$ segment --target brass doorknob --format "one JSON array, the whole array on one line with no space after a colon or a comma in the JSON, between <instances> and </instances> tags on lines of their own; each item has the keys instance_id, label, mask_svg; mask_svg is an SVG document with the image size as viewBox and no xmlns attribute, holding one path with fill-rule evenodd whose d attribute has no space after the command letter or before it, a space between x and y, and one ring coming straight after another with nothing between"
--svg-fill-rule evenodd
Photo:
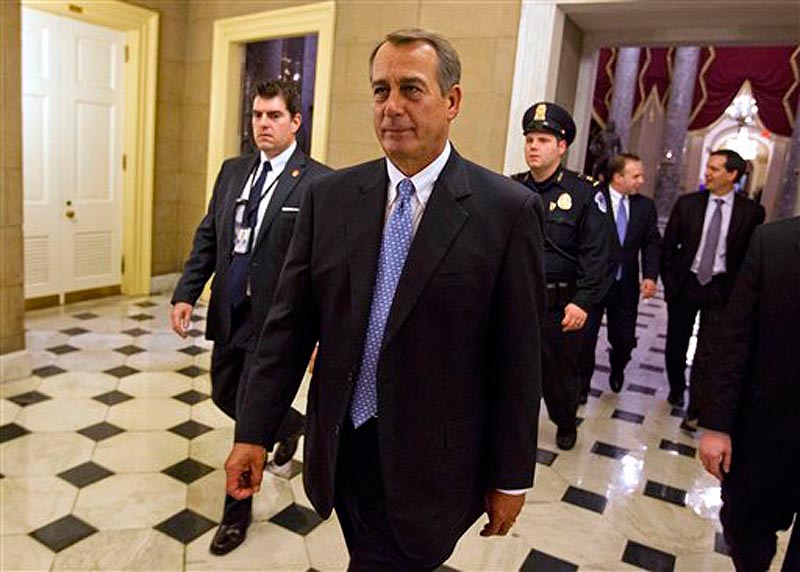
<instances>
[{"instance_id":1,"label":"brass doorknob","mask_svg":"<svg viewBox=\"0 0 800 572\"><path fill-rule=\"evenodd\" d=\"M71 209L65 212L66 217L69 219L74 219L75 217L75 211Z\"/></svg>"}]
</instances>

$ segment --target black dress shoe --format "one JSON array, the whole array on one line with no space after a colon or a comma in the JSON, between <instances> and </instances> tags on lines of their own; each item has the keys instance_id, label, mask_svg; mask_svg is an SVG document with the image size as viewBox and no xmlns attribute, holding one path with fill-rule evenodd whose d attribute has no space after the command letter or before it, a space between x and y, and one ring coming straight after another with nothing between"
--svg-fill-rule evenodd
<instances>
[{"instance_id":1,"label":"black dress shoe","mask_svg":"<svg viewBox=\"0 0 800 572\"><path fill-rule=\"evenodd\" d=\"M691 419L687 418L682 421L679 428L685 432L690 434L694 434L698 429L698 423L697 419Z\"/></svg>"},{"instance_id":2,"label":"black dress shoe","mask_svg":"<svg viewBox=\"0 0 800 572\"><path fill-rule=\"evenodd\" d=\"M620 392L623 386L624 382L624 372L620 370L612 369L609 378L609 385L612 391L616 393Z\"/></svg>"},{"instance_id":3,"label":"black dress shoe","mask_svg":"<svg viewBox=\"0 0 800 572\"><path fill-rule=\"evenodd\" d=\"M240 520L228 523L224 522L220 524L210 544L209 549L211 554L219 556L224 555L232 551L244 542L251 519L249 513L247 517Z\"/></svg>"},{"instance_id":4,"label":"black dress shoe","mask_svg":"<svg viewBox=\"0 0 800 572\"><path fill-rule=\"evenodd\" d=\"M668 403L676 407L682 408L685 406L685 402L683 392L678 392L670 391L667 399Z\"/></svg>"},{"instance_id":5,"label":"black dress shoe","mask_svg":"<svg viewBox=\"0 0 800 572\"><path fill-rule=\"evenodd\" d=\"M563 429L559 427L557 431L556 442L559 449L564 450L571 450L575 445L577 437L577 428Z\"/></svg>"}]
</instances>

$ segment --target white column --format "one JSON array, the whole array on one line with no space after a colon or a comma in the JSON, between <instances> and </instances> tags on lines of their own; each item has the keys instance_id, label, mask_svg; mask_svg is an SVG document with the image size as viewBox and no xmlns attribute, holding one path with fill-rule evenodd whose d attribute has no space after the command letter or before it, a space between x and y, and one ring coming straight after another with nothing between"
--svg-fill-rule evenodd
<instances>
[{"instance_id":1,"label":"white column","mask_svg":"<svg viewBox=\"0 0 800 572\"><path fill-rule=\"evenodd\" d=\"M566 167L572 170L582 172L585 161L588 144L588 138L593 108L593 98L600 52L598 48L592 47L584 47L581 57L576 88L576 92L573 116L576 125L577 135L567 154Z\"/></svg>"}]
</instances>

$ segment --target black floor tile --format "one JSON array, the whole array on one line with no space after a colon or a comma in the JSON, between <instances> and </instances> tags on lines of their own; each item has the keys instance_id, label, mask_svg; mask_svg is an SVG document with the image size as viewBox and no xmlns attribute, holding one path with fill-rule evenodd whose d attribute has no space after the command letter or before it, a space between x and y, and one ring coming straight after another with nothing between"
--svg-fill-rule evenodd
<instances>
[{"instance_id":1,"label":"black floor tile","mask_svg":"<svg viewBox=\"0 0 800 572\"><path fill-rule=\"evenodd\" d=\"M83 521L71 515L69 515L48 524L30 533L31 536L56 553L97 532L97 529Z\"/></svg>"},{"instance_id":2,"label":"black floor tile","mask_svg":"<svg viewBox=\"0 0 800 572\"><path fill-rule=\"evenodd\" d=\"M628 564L642 568L651 572L673 572L676 559L674 555L640 544L630 540L627 543L623 554L622 561Z\"/></svg>"},{"instance_id":3,"label":"black floor tile","mask_svg":"<svg viewBox=\"0 0 800 572\"><path fill-rule=\"evenodd\" d=\"M637 321L636 326L637 328L641 328L645 329L649 327L649 326L650 325L638 322Z\"/></svg>"},{"instance_id":4,"label":"black floor tile","mask_svg":"<svg viewBox=\"0 0 800 572\"><path fill-rule=\"evenodd\" d=\"M28 434L30 431L23 427L14 423L11 423L0 426L0 444Z\"/></svg>"},{"instance_id":5,"label":"black floor tile","mask_svg":"<svg viewBox=\"0 0 800 572\"><path fill-rule=\"evenodd\" d=\"M187 404L189 405L193 405L209 399L209 396L205 394L195 390L188 390L188 391L172 396L172 398Z\"/></svg>"},{"instance_id":6,"label":"black floor tile","mask_svg":"<svg viewBox=\"0 0 800 572\"><path fill-rule=\"evenodd\" d=\"M676 452L681 455L692 458L696 458L696 448L689 445L671 441L666 439L662 439L659 448L663 450Z\"/></svg>"},{"instance_id":7,"label":"black floor tile","mask_svg":"<svg viewBox=\"0 0 800 572\"><path fill-rule=\"evenodd\" d=\"M641 424L645 421L645 416L637 413L616 409L612 414L611 418L635 424Z\"/></svg>"},{"instance_id":8,"label":"black floor tile","mask_svg":"<svg viewBox=\"0 0 800 572\"><path fill-rule=\"evenodd\" d=\"M106 370L102 373L105 373L111 375L119 379L132 375L139 372L140 370L130 367L126 365L122 365L117 367Z\"/></svg>"},{"instance_id":9,"label":"black floor tile","mask_svg":"<svg viewBox=\"0 0 800 572\"><path fill-rule=\"evenodd\" d=\"M639 311L638 314L638 316L646 317L651 318L655 318L656 316L655 314L647 312Z\"/></svg>"},{"instance_id":10,"label":"black floor tile","mask_svg":"<svg viewBox=\"0 0 800 572\"><path fill-rule=\"evenodd\" d=\"M530 551L526 559L520 568L520 572L574 572L578 570L578 566L569 562L544 553L534 549Z\"/></svg>"},{"instance_id":11,"label":"black floor tile","mask_svg":"<svg viewBox=\"0 0 800 572\"><path fill-rule=\"evenodd\" d=\"M127 345L117 348L115 348L114 351L122 354L128 356L137 354L146 351L146 350L134 345Z\"/></svg>"},{"instance_id":12,"label":"black floor tile","mask_svg":"<svg viewBox=\"0 0 800 572\"><path fill-rule=\"evenodd\" d=\"M30 391L6 399L22 407L26 407L38 403L52 399L52 398L38 391Z\"/></svg>"},{"instance_id":13,"label":"black floor tile","mask_svg":"<svg viewBox=\"0 0 800 572\"><path fill-rule=\"evenodd\" d=\"M599 389L594 387L590 387L588 394L592 397L597 398L601 397L603 393L603 391Z\"/></svg>"},{"instance_id":14,"label":"black floor tile","mask_svg":"<svg viewBox=\"0 0 800 572\"><path fill-rule=\"evenodd\" d=\"M552 452L548 450L542 449L537 449L536 458L536 462L547 466L551 466L558 456L558 453Z\"/></svg>"},{"instance_id":15,"label":"black floor tile","mask_svg":"<svg viewBox=\"0 0 800 572\"><path fill-rule=\"evenodd\" d=\"M625 388L629 391L642 394L651 396L656 394L657 389L653 387L647 386L631 383Z\"/></svg>"},{"instance_id":16,"label":"black floor tile","mask_svg":"<svg viewBox=\"0 0 800 572\"><path fill-rule=\"evenodd\" d=\"M178 351L187 355L194 356L208 352L208 350L199 346L193 345L178 350Z\"/></svg>"},{"instance_id":17,"label":"black floor tile","mask_svg":"<svg viewBox=\"0 0 800 572\"><path fill-rule=\"evenodd\" d=\"M205 316L196 314L192 314L191 318L190 316L190 321L194 323L205 320Z\"/></svg>"},{"instance_id":18,"label":"black floor tile","mask_svg":"<svg viewBox=\"0 0 800 572\"><path fill-rule=\"evenodd\" d=\"M144 313L138 313L140 314L131 315L127 316L127 319L129 319L137 321L145 321L154 319L155 317L151 315Z\"/></svg>"},{"instance_id":19,"label":"black floor tile","mask_svg":"<svg viewBox=\"0 0 800 572\"><path fill-rule=\"evenodd\" d=\"M95 396L92 398L106 405L111 406L133 399L133 397L123 392L116 390L114 390Z\"/></svg>"},{"instance_id":20,"label":"black floor tile","mask_svg":"<svg viewBox=\"0 0 800 572\"><path fill-rule=\"evenodd\" d=\"M186 333L189 337L196 338L200 337L204 335L204 331L196 328L195 328L188 330Z\"/></svg>"},{"instance_id":21,"label":"black floor tile","mask_svg":"<svg viewBox=\"0 0 800 572\"><path fill-rule=\"evenodd\" d=\"M56 355L61 355L66 354L77 351L80 349L67 344L62 344L57 346L46 348L46 350Z\"/></svg>"},{"instance_id":22,"label":"black floor tile","mask_svg":"<svg viewBox=\"0 0 800 572\"><path fill-rule=\"evenodd\" d=\"M649 371L658 373L662 373L665 371L664 368L665 367L657 366L645 363L641 363L639 366L641 370L642 369Z\"/></svg>"},{"instance_id":23,"label":"black floor tile","mask_svg":"<svg viewBox=\"0 0 800 572\"><path fill-rule=\"evenodd\" d=\"M730 554L727 544L724 537L723 533L717 532L715 534L714 547L714 551L725 556L729 556Z\"/></svg>"},{"instance_id":24,"label":"black floor tile","mask_svg":"<svg viewBox=\"0 0 800 572\"><path fill-rule=\"evenodd\" d=\"M148 300L144 300L146 301L138 302L133 305L141 308L145 308L157 306L158 304L155 303Z\"/></svg>"},{"instance_id":25,"label":"black floor tile","mask_svg":"<svg viewBox=\"0 0 800 572\"><path fill-rule=\"evenodd\" d=\"M662 333L658 333L657 336L657 338L664 339L666 339L666 334Z\"/></svg>"},{"instance_id":26,"label":"black floor tile","mask_svg":"<svg viewBox=\"0 0 800 572\"><path fill-rule=\"evenodd\" d=\"M289 530L304 536L316 528L322 521L318 514L312 510L294 503L268 520Z\"/></svg>"},{"instance_id":27,"label":"black floor tile","mask_svg":"<svg viewBox=\"0 0 800 572\"><path fill-rule=\"evenodd\" d=\"M94 483L114 474L113 472L93 462L87 462L60 473L57 476L77 487L82 488Z\"/></svg>"},{"instance_id":28,"label":"black floor tile","mask_svg":"<svg viewBox=\"0 0 800 572\"><path fill-rule=\"evenodd\" d=\"M176 372L191 378L195 378L208 373L208 370L195 365L192 365L178 370Z\"/></svg>"},{"instance_id":29,"label":"black floor tile","mask_svg":"<svg viewBox=\"0 0 800 572\"><path fill-rule=\"evenodd\" d=\"M72 328L61 329L60 332L69 336L75 336L90 332L90 330L80 327L70 327Z\"/></svg>"},{"instance_id":30,"label":"black floor tile","mask_svg":"<svg viewBox=\"0 0 800 572\"><path fill-rule=\"evenodd\" d=\"M653 481L647 480L644 491L644 495L653 498L674 504L680 506L685 506L685 503L687 492L681 489Z\"/></svg>"},{"instance_id":31,"label":"black floor tile","mask_svg":"<svg viewBox=\"0 0 800 572\"><path fill-rule=\"evenodd\" d=\"M57 366L53 365L49 365L33 369L32 374L41 378L45 378L60 374L65 372L66 370Z\"/></svg>"},{"instance_id":32,"label":"black floor tile","mask_svg":"<svg viewBox=\"0 0 800 572\"><path fill-rule=\"evenodd\" d=\"M212 428L203 424L192 420L190 420L173 427L168 430L187 439L192 439L213 430Z\"/></svg>"},{"instance_id":33,"label":"black floor tile","mask_svg":"<svg viewBox=\"0 0 800 572\"><path fill-rule=\"evenodd\" d=\"M629 454L631 452L627 449L610 444L598 441L596 441L592 447L591 452L600 455L619 460Z\"/></svg>"},{"instance_id":34,"label":"black floor tile","mask_svg":"<svg viewBox=\"0 0 800 572\"><path fill-rule=\"evenodd\" d=\"M186 484L189 484L206 475L214 470L213 468L193 459L189 458L184 460L165 469L162 472Z\"/></svg>"},{"instance_id":35,"label":"black floor tile","mask_svg":"<svg viewBox=\"0 0 800 572\"><path fill-rule=\"evenodd\" d=\"M124 430L108 422L102 422L86 427L77 432L97 442L101 441L114 436L120 433L124 432Z\"/></svg>"},{"instance_id":36,"label":"black floor tile","mask_svg":"<svg viewBox=\"0 0 800 572\"><path fill-rule=\"evenodd\" d=\"M188 544L197 538L216 526L216 523L188 509L184 510L163 521L154 527L157 530L184 544Z\"/></svg>"},{"instance_id":37,"label":"black floor tile","mask_svg":"<svg viewBox=\"0 0 800 572\"><path fill-rule=\"evenodd\" d=\"M601 514L604 512L607 502L607 498L596 493L573 486L569 486L561 500L567 503Z\"/></svg>"},{"instance_id":38,"label":"black floor tile","mask_svg":"<svg viewBox=\"0 0 800 572\"><path fill-rule=\"evenodd\" d=\"M659 354L664 355L665 353L665 348L661 347L650 347L649 350L650 352Z\"/></svg>"},{"instance_id":39,"label":"black floor tile","mask_svg":"<svg viewBox=\"0 0 800 572\"><path fill-rule=\"evenodd\" d=\"M136 327L138 328L133 328L121 331L121 333L134 337L145 335L150 333L150 331Z\"/></svg>"},{"instance_id":40,"label":"black floor tile","mask_svg":"<svg viewBox=\"0 0 800 572\"><path fill-rule=\"evenodd\" d=\"M91 312L82 312L84 313L80 313L72 315L72 317L81 320L89 320L94 319L99 317L98 315Z\"/></svg>"},{"instance_id":41,"label":"black floor tile","mask_svg":"<svg viewBox=\"0 0 800 572\"><path fill-rule=\"evenodd\" d=\"M611 371L611 367L603 364L596 364L595 367L595 371L600 372L606 373L610 373Z\"/></svg>"}]
</instances>

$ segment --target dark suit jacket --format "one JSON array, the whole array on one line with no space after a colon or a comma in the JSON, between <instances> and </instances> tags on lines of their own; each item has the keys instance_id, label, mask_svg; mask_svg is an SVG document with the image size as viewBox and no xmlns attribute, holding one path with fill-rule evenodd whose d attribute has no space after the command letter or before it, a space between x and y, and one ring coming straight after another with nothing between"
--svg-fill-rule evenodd
<instances>
[{"instance_id":1,"label":"dark suit jacket","mask_svg":"<svg viewBox=\"0 0 800 572\"><path fill-rule=\"evenodd\" d=\"M754 481L779 478L800 455L800 361L797 356L800 342L800 216L764 225L756 229L739 275L725 310L720 349L715 357L709 392L715 397L700 412L700 422L704 427L732 434L733 440L732 469Z\"/></svg>"},{"instance_id":2,"label":"dark suit jacket","mask_svg":"<svg viewBox=\"0 0 800 572\"><path fill-rule=\"evenodd\" d=\"M259 152L224 161L218 175L208 209L195 234L193 248L172 298L172 303L183 301L194 305L211 275L215 275L211 290L211 297L207 314L206 337L220 343L227 343L231 332L231 305L226 296L226 280L232 253L235 204L243 190L248 177L258 164ZM290 158L277 183L262 223L252 255L250 277L254 327L260 329L267 315L292 234L299 207L312 178L331 170L306 156L298 147ZM254 347L256 339L254 334L250 342Z\"/></svg>"},{"instance_id":3,"label":"dark suit jacket","mask_svg":"<svg viewBox=\"0 0 800 572\"><path fill-rule=\"evenodd\" d=\"M540 330L544 301L543 214L540 199L515 183L461 158L454 149L434 188L410 248L388 320L378 366L378 434L389 521L400 545L410 554L426 561L441 559L482 512L487 488L519 489L532 486L540 393ZM314 181L304 203L270 314L263 330L244 405L237 422L236 442L273 444L276 430L293 400L316 339L319 349L308 397L304 468L305 491L318 512L326 518L332 510L341 425L349 422L349 405L363 349L381 242L388 182L385 160L381 159L334 173Z\"/></svg>"},{"instance_id":4,"label":"dark suit jacket","mask_svg":"<svg viewBox=\"0 0 800 572\"><path fill-rule=\"evenodd\" d=\"M681 292L691 271L691 267L701 241L706 208L709 198L709 192L702 191L683 195L677 201L670 215L662 243L661 272L667 301ZM729 292L741 266L748 243L755 228L764 221L765 215L763 207L737 193L735 196L726 244L726 269L724 291Z\"/></svg>"},{"instance_id":5,"label":"dark suit jacket","mask_svg":"<svg viewBox=\"0 0 800 572\"><path fill-rule=\"evenodd\" d=\"M629 195L629 204L628 221L624 243L620 244L615 221L609 188L605 185L603 190L606 197L607 209L606 216L610 224L611 244L609 260L609 274L611 280L615 280L618 266L622 265L621 285L624 295L638 300L640 288L640 252L641 254L641 277L657 281L661 251L661 236L658 230L656 209L653 200L641 195Z\"/></svg>"}]
</instances>

